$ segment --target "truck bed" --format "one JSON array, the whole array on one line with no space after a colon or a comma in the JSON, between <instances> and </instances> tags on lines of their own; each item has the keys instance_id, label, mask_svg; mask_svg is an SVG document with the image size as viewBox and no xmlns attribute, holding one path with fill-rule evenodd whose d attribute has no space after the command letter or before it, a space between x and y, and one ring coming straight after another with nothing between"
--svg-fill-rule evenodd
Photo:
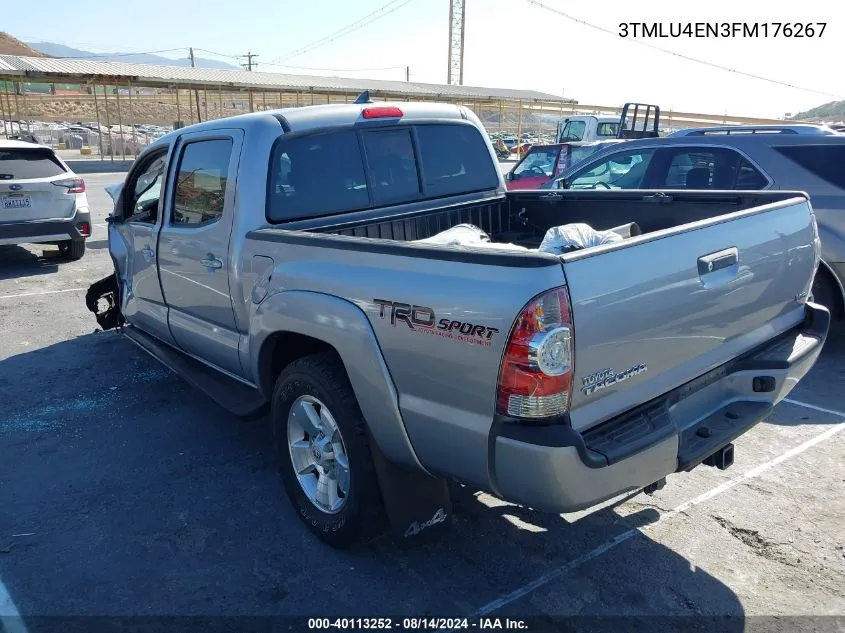
<instances>
[{"instance_id":1,"label":"truck bed","mask_svg":"<svg viewBox=\"0 0 845 633\"><path fill-rule=\"evenodd\" d=\"M402 328L384 328L378 310L368 314L395 378L411 440L429 464L456 463L472 472L480 468L444 451L432 428L441 427L458 440L466 433L483 442L492 418L492 392L505 339L516 313L536 294L554 286L567 285L574 322L575 364L570 415L571 427L584 431L697 378L800 323L814 265L812 213L805 194L795 192L631 191L544 192L514 191L487 200L399 211L392 209L297 222L251 232L251 240L289 244L284 256L301 264L278 264L279 284L305 283L318 292L335 292L328 270L344 276L345 294L359 306L382 298L412 304L423 302L440 317L487 325L504 335L493 339L491 348L466 348L435 338L417 349ZM497 241L537 248L547 228L582 221L599 230L636 222L643 234L625 241L558 256L546 253L412 243L462 223L476 224ZM444 390L435 370L443 362L465 377L462 387ZM453 426L448 419L460 412L477 416L477 428ZM614 379L641 366L634 379Z\"/></svg>"},{"instance_id":2,"label":"truck bed","mask_svg":"<svg viewBox=\"0 0 845 633\"><path fill-rule=\"evenodd\" d=\"M792 192L668 192L644 191L526 192L514 191L480 204L476 202L432 209L414 210L384 218L375 213L360 217L357 213L332 217L329 223L308 222L292 223L282 228L340 235L398 241L413 241L427 238L462 223L473 224L483 229L496 242L514 243L531 248L538 247L546 230L552 227L569 223L583 222L600 231L635 222L644 234L780 201L803 195Z\"/></svg>"}]
</instances>

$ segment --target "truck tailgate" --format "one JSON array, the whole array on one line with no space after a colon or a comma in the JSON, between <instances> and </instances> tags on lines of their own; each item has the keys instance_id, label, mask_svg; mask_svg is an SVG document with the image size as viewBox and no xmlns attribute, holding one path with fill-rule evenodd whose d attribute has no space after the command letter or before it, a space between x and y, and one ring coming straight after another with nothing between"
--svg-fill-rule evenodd
<instances>
[{"instance_id":1,"label":"truck tailgate","mask_svg":"<svg viewBox=\"0 0 845 633\"><path fill-rule=\"evenodd\" d=\"M818 242L812 210L806 197L795 198L637 237L624 242L561 256L572 302L575 348L575 369L571 413L572 427L582 430L661 395L758 346L801 321L818 256Z\"/></svg>"}]
</instances>

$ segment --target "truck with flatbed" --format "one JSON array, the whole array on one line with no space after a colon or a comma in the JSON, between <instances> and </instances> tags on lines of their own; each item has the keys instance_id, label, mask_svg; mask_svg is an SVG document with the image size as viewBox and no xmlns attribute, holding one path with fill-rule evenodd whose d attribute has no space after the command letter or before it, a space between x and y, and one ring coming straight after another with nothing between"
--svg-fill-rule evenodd
<instances>
[{"instance_id":1,"label":"truck with flatbed","mask_svg":"<svg viewBox=\"0 0 845 633\"><path fill-rule=\"evenodd\" d=\"M733 462L734 441L766 417L814 365L827 336L830 314L808 297L819 258L819 240L810 200L802 192L754 191L508 191L479 118L464 106L429 103L363 102L264 111L187 126L158 139L140 154L122 184L116 187L107 236L115 273L91 285L85 300L102 328L116 330L237 416L270 420L285 491L302 522L331 546L347 546L388 525L398 541L409 543L439 534L451 523L450 481L541 511L559 513L587 509L623 493L660 487L668 476L705 464L725 468ZM601 237L590 244L557 240L573 226Z\"/></svg>"}]
</instances>

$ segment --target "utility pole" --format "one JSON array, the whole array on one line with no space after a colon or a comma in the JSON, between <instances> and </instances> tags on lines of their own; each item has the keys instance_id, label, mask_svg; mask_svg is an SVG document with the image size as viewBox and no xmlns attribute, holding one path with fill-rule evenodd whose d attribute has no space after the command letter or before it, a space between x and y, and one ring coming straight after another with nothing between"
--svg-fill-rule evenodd
<instances>
[{"instance_id":1,"label":"utility pole","mask_svg":"<svg viewBox=\"0 0 845 633\"><path fill-rule=\"evenodd\" d=\"M252 71L254 66L258 65L252 61L254 57L256 57L259 55L249 52L243 56L247 59L247 63L241 65L246 71ZM249 107L249 111L252 112L254 111L254 107L252 90L248 90Z\"/></svg>"},{"instance_id":2,"label":"utility pole","mask_svg":"<svg viewBox=\"0 0 845 633\"><path fill-rule=\"evenodd\" d=\"M464 47L465 0L450 0L449 5L449 48L447 82L448 85L463 85Z\"/></svg>"},{"instance_id":3,"label":"utility pole","mask_svg":"<svg viewBox=\"0 0 845 633\"><path fill-rule=\"evenodd\" d=\"M406 82L410 82L410 68L411 67L407 66L405 68L405 74Z\"/></svg>"},{"instance_id":4,"label":"utility pole","mask_svg":"<svg viewBox=\"0 0 845 633\"><path fill-rule=\"evenodd\" d=\"M198 90L195 89L194 92L196 105L197 117L197 121L200 122L202 121L201 117L200 108L200 102ZM192 46L189 49L189 58L191 63L191 67L195 69L195 61L194 52Z\"/></svg>"},{"instance_id":5,"label":"utility pole","mask_svg":"<svg viewBox=\"0 0 845 633\"><path fill-rule=\"evenodd\" d=\"M248 71L252 71L254 66L258 66L257 62L252 62L253 58L259 55L249 52L245 55L241 57L247 58L247 63L241 65Z\"/></svg>"}]
</instances>

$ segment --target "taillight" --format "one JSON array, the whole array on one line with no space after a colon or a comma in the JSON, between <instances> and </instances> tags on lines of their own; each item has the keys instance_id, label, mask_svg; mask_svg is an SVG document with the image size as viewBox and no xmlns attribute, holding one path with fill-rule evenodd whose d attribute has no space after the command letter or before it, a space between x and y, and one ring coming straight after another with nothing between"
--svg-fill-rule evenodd
<instances>
[{"instance_id":1,"label":"taillight","mask_svg":"<svg viewBox=\"0 0 845 633\"><path fill-rule=\"evenodd\" d=\"M497 394L497 413L505 416L540 421L547 418L558 417L568 412L570 404L574 360L573 325L567 287L560 287L537 296L522 310L512 329L506 345L500 372Z\"/></svg>"},{"instance_id":2,"label":"taillight","mask_svg":"<svg viewBox=\"0 0 845 633\"><path fill-rule=\"evenodd\" d=\"M362 109L362 115L364 119L385 118L400 118L403 116L403 112L399 107L385 106L377 106L375 107L370 107Z\"/></svg>"},{"instance_id":3,"label":"taillight","mask_svg":"<svg viewBox=\"0 0 845 633\"><path fill-rule=\"evenodd\" d=\"M84 179L80 178L70 178L61 180L51 181L53 185L67 188L67 193L84 193L86 189Z\"/></svg>"},{"instance_id":4,"label":"taillight","mask_svg":"<svg viewBox=\"0 0 845 633\"><path fill-rule=\"evenodd\" d=\"M83 222L79 224L78 223L77 227L80 233L84 237L89 237L91 234L90 224L86 222Z\"/></svg>"}]
</instances>

